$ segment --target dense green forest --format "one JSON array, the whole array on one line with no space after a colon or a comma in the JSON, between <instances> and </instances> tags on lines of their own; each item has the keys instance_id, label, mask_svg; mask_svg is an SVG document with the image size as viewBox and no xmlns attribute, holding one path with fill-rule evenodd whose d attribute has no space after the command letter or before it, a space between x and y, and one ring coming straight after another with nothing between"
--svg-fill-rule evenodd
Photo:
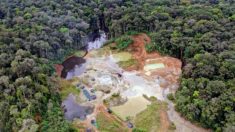
<instances>
[{"instance_id":1,"label":"dense green forest","mask_svg":"<svg viewBox=\"0 0 235 132\"><path fill-rule=\"evenodd\" d=\"M176 100L176 108L185 118L202 126L217 131L235 131L235 36L235 2L231 0L119 0L0 0L0 7L0 104L0 131L6 132L23 130L28 129L32 131L36 130L48 132L60 132L75 131L68 122L63 119L63 114L60 108L61 100L58 93L59 87L56 82L58 79L53 73L53 64L75 50L84 47L87 41L87 35L91 33L97 33L99 29L106 31L110 39L118 37L130 31L145 32L152 38L152 42L146 46L146 50L150 52L157 51L163 54L174 56L182 60L183 64L183 70L180 87L175 96ZM29 128L23 127L27 124Z\"/></svg>"}]
</instances>

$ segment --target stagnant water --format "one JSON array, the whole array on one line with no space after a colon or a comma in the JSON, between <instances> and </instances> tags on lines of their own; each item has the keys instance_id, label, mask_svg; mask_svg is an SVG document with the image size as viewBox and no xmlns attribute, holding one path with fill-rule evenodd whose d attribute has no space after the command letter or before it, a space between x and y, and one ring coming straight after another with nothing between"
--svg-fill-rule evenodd
<instances>
[{"instance_id":1,"label":"stagnant water","mask_svg":"<svg viewBox=\"0 0 235 132\"><path fill-rule=\"evenodd\" d=\"M77 103L76 102L76 98L73 94L69 94L69 96L63 101L62 106L64 110L64 114L65 118L66 119L70 121L73 121L74 118L78 118L82 120L85 120L87 115L91 114L92 113L93 113L94 108L92 107L87 106L83 106Z\"/></svg>"},{"instance_id":2,"label":"stagnant water","mask_svg":"<svg viewBox=\"0 0 235 132\"><path fill-rule=\"evenodd\" d=\"M107 41L107 37L105 33L102 33L99 38L98 38L94 41L92 41L88 42L87 49L89 51L96 49L97 49L101 48L106 41ZM66 79L71 79L76 76L78 76L85 72L86 63L82 63L84 64L77 65L71 70L68 72L67 73Z\"/></svg>"},{"instance_id":3,"label":"stagnant water","mask_svg":"<svg viewBox=\"0 0 235 132\"><path fill-rule=\"evenodd\" d=\"M82 106L77 103L76 104L75 98L76 98L72 93L62 102L62 106L64 110L64 114L66 119L71 121L75 118L85 119L87 115L91 114L93 112L93 108ZM86 71L86 63L84 60L84 62L78 65L75 65L71 70L67 72L66 77L66 79L71 79L76 76L78 76L82 74ZM100 38L98 38L94 41L88 42L87 50L90 51L96 49L101 48L106 41L107 41L105 32L100 35ZM70 61L69 63L71 63Z\"/></svg>"},{"instance_id":4,"label":"stagnant water","mask_svg":"<svg viewBox=\"0 0 235 132\"><path fill-rule=\"evenodd\" d=\"M69 80L67 79L72 79L73 77L78 76L85 72L86 68L86 63L82 63L84 64L76 65L75 65L74 69L73 69L68 72L67 73L66 79Z\"/></svg>"}]
</instances>

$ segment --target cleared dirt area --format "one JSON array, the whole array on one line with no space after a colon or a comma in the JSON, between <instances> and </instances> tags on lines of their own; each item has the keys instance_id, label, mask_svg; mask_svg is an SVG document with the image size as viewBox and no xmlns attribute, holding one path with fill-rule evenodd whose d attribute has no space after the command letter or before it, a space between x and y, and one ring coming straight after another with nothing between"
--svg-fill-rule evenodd
<instances>
[{"instance_id":1,"label":"cleared dirt area","mask_svg":"<svg viewBox=\"0 0 235 132\"><path fill-rule=\"evenodd\" d=\"M129 117L134 117L139 113L147 108L147 105L152 104L142 96L137 96L139 97L134 97L129 99L125 104L118 106L113 107L111 108L113 112L114 111L119 117L121 117L122 120L126 120Z\"/></svg>"},{"instance_id":2,"label":"cleared dirt area","mask_svg":"<svg viewBox=\"0 0 235 132\"><path fill-rule=\"evenodd\" d=\"M155 52L151 53L147 53L145 49L145 45L151 42L151 39L145 34L140 34L132 37L134 43L129 46L127 50L129 51L138 62L138 66L132 66L125 69L130 71L134 70L138 70L142 71L148 76L155 76L155 75L163 77L165 79L174 83L177 83L180 75L181 73L181 68L182 64L180 60L172 57L166 56L161 56L159 53ZM161 65L160 68L157 68L145 71L144 71L144 68L145 67L149 65L157 65L157 64ZM164 67L162 66L163 64L164 66Z\"/></svg>"},{"instance_id":3,"label":"cleared dirt area","mask_svg":"<svg viewBox=\"0 0 235 132\"><path fill-rule=\"evenodd\" d=\"M122 61L127 61L131 59L132 59L132 55L130 53L126 52L119 52L121 53L117 53L112 55L115 60L115 61L119 62Z\"/></svg>"}]
</instances>

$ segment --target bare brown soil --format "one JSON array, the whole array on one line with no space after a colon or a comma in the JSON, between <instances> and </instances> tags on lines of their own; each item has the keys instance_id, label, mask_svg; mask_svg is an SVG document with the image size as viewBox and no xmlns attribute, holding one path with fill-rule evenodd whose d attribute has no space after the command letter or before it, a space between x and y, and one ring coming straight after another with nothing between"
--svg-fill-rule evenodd
<instances>
[{"instance_id":1,"label":"bare brown soil","mask_svg":"<svg viewBox=\"0 0 235 132\"><path fill-rule=\"evenodd\" d=\"M131 52L129 53L132 53L133 57L138 61L138 65L127 68L126 70L142 70L145 64L145 60L149 57L146 56L148 55L145 49L145 44L150 43L151 41L149 37L145 34L142 34L138 35L132 36L133 42L134 40L133 44L130 45L127 50Z\"/></svg>"},{"instance_id":2,"label":"bare brown soil","mask_svg":"<svg viewBox=\"0 0 235 132\"><path fill-rule=\"evenodd\" d=\"M160 120L161 124L160 122L161 125L159 131L160 132L167 132L169 129L170 124L170 120L169 119L166 111L162 110L160 110Z\"/></svg>"},{"instance_id":3,"label":"bare brown soil","mask_svg":"<svg viewBox=\"0 0 235 132\"><path fill-rule=\"evenodd\" d=\"M168 81L172 82L173 83L177 83L179 78L179 76L181 73L181 68L182 64L180 60L179 59L167 56L163 56L156 52L148 53L147 53L145 49L145 45L151 42L151 39L145 34L141 34L133 36L132 35L133 42L134 40L133 44L130 45L127 50L130 51L135 59L138 61L137 65L126 68L125 70L129 70L130 71L134 70L138 70L142 71L144 66L147 64L159 63L163 63L165 66L165 68L163 68L151 71L151 75L157 75L162 77Z\"/></svg>"},{"instance_id":4,"label":"bare brown soil","mask_svg":"<svg viewBox=\"0 0 235 132\"><path fill-rule=\"evenodd\" d=\"M62 66L64 65L59 64L55 64L54 67L56 71L56 73L60 78L61 76L61 74L64 67Z\"/></svg>"}]
</instances>

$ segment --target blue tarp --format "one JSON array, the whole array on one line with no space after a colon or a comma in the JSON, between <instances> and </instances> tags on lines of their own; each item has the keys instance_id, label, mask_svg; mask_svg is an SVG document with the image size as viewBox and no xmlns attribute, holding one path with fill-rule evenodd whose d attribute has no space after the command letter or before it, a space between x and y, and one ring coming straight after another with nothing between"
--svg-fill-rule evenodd
<instances>
[{"instance_id":1,"label":"blue tarp","mask_svg":"<svg viewBox=\"0 0 235 132\"><path fill-rule=\"evenodd\" d=\"M89 101L93 99L92 98L89 92L85 89L84 88L83 92L86 97Z\"/></svg>"}]
</instances>

